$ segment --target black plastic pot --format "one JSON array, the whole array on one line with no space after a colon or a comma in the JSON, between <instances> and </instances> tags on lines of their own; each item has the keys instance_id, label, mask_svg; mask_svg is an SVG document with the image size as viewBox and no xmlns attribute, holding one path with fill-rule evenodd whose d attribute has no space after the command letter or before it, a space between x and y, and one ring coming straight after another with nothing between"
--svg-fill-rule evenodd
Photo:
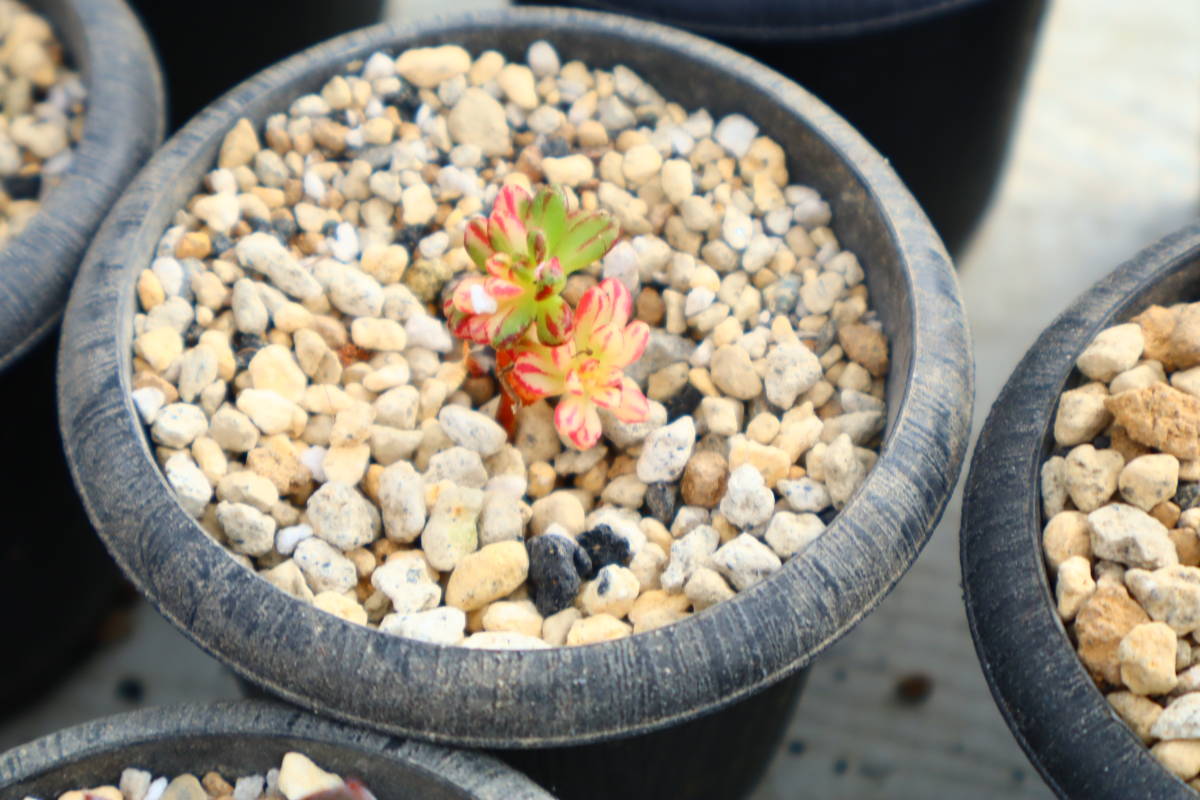
<instances>
[{"instance_id":1,"label":"black plastic pot","mask_svg":"<svg viewBox=\"0 0 1200 800\"><path fill-rule=\"evenodd\" d=\"M0 636L11 642L37 643L18 658L5 659L0 666L0 715L32 700L64 672L90 642L97 623L119 581L119 574L93 534L73 489L62 453L55 417L54 371L57 327L83 253L97 227L131 177L163 138L163 101L157 66L146 38L122 0L41 0L30 5L50 20L72 64L81 72L88 91L84 136L60 185L52 191L26 229L0 250L0 405L8 423L0 427L0 448L12 458L0 490L0 502L5 508L5 534L0 539L0 607L10 610L0 623Z\"/></svg>"},{"instance_id":2,"label":"black plastic pot","mask_svg":"<svg viewBox=\"0 0 1200 800\"><path fill-rule=\"evenodd\" d=\"M413 741L403 741L338 724L267 702L225 702L206 705L188 705L142 710L101 719L46 736L0 755L0 796L13 799L31 795L51 800L64 791L115 783L124 768L133 767L172 777L186 772L199 776L215 770L228 780L244 775L263 774L279 765L285 752L300 751L329 772L361 779L380 800L554 800L531 781L484 754L453 751Z\"/></svg>"},{"instance_id":3,"label":"black plastic pot","mask_svg":"<svg viewBox=\"0 0 1200 800\"><path fill-rule=\"evenodd\" d=\"M952 255L961 252L987 207L999 179L1046 0L742 0L571 0L570 5L637 15L713 37L787 75L821 98L854 125L891 163L929 215ZM534 4L559 5L559 0L520 0Z\"/></svg>"},{"instance_id":4,"label":"black plastic pot","mask_svg":"<svg viewBox=\"0 0 1200 800\"><path fill-rule=\"evenodd\" d=\"M384 0L205 0L196 3L183 0L130 0L149 32L162 66L168 88L170 129L175 130L188 121L193 115L244 78L297 51L345 31L379 22Z\"/></svg>"},{"instance_id":5,"label":"black plastic pot","mask_svg":"<svg viewBox=\"0 0 1200 800\"><path fill-rule=\"evenodd\" d=\"M1161 767L1131 730L1117 717L1077 657L1055 609L1054 594L1043 559L1040 539L1043 526L1040 497L1040 468L1053 449L1053 419L1060 394L1070 385L1075 359L1098 332L1133 317L1148 305L1192 301L1200 297L1200 222L1167 237L1127 261L1077 299L1041 336L1020 362L992 408L976 446L964 498L961 558L968 619L983 669L996 702L1022 748L1050 786L1061 797L1100 800L1107 798L1194 798L1196 793Z\"/></svg>"},{"instance_id":6,"label":"black plastic pot","mask_svg":"<svg viewBox=\"0 0 1200 800\"><path fill-rule=\"evenodd\" d=\"M160 152L114 211L76 287L62 352L60 415L75 475L105 542L141 590L193 639L263 689L303 706L388 732L468 746L543 751L514 757L563 797L673 797L684 786L693 798L744 795L770 756L804 665L872 610L915 559L944 507L961 465L973 393L967 334L953 270L935 232L891 169L846 123L793 83L734 52L684 33L629 19L574 11L525 9L362 30L305 52L255 77L200 115ZM492 47L520 59L530 43L545 37L564 55L601 66L625 62L686 107L707 106L715 116L745 112L788 150L792 176L817 188L832 203L838 239L859 255L893 349L888 430L879 464L823 537L769 580L684 622L622 640L584 647L522 652L445 648L386 635L343 622L295 600L237 565L177 504L154 461L129 397L134 280L172 214L190 196L234 120L243 115L259 122L297 96L320 86L341 64L380 48L457 42L476 52ZM625 770L606 753L639 747L644 771ZM589 746L622 738L627 744Z\"/></svg>"}]
</instances>

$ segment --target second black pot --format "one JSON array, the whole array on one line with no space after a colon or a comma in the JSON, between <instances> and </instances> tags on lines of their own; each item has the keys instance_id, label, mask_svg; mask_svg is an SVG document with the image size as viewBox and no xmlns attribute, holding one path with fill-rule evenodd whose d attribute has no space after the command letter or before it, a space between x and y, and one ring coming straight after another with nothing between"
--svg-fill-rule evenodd
<instances>
[{"instance_id":1,"label":"second black pot","mask_svg":"<svg viewBox=\"0 0 1200 800\"><path fill-rule=\"evenodd\" d=\"M1018 365L993 406L976 446L964 496L961 557L968 621L990 690L1020 746L1058 796L1090 800L1196 798L1196 793L1160 766L1141 741L1115 714L1079 660L1058 614L1041 547L1043 520L1039 471L1054 448L1053 425L1060 394L1069 387L1077 357L1100 331L1133 317L1152 304L1168 305L1200 299L1200 223L1196 223L1143 250L1079 297L1046 329Z\"/></svg>"},{"instance_id":2,"label":"second black pot","mask_svg":"<svg viewBox=\"0 0 1200 800\"><path fill-rule=\"evenodd\" d=\"M951 254L960 254L984 213L999 182L1024 83L1047 0L855 0L835 3L822 0L750 0L735 3L719 0L570 0L570 5L629 14L680 27L717 39L791 77L843 115L888 159L927 212ZM527 4L560 5L564 0L520 0Z\"/></svg>"}]
</instances>

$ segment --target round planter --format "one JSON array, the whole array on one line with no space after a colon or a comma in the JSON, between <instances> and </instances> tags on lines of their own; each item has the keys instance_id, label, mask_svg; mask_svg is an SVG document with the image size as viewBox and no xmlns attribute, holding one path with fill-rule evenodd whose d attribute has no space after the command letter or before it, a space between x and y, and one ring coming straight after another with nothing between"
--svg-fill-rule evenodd
<instances>
[{"instance_id":1,"label":"round planter","mask_svg":"<svg viewBox=\"0 0 1200 800\"><path fill-rule=\"evenodd\" d=\"M965 491L962 530L963 583L969 623L988 684L1015 737L1051 788L1062 798L1194 797L1194 792L1160 766L1133 732L1116 716L1079 661L1057 612L1040 544L1042 525L1039 470L1053 448L1053 421L1059 396L1068 386L1077 357L1098 332L1133 316L1149 305L1195 300L1200 292L1200 224L1193 224L1137 254L1083 294L1042 334L1017 367L994 404L978 440Z\"/></svg>"},{"instance_id":2,"label":"round planter","mask_svg":"<svg viewBox=\"0 0 1200 800\"><path fill-rule=\"evenodd\" d=\"M545 751L528 757L570 776L552 787L566 796L607 796L596 787L611 783L636 796L671 790L679 766L701 769L702 796L727 797L743 793L771 754L770 746L731 758L729 742L755 742L784 723L799 670L873 608L913 562L942 511L961 465L973 394L968 340L953 270L933 229L885 161L841 119L797 86L743 56L687 34L624 18L576 11L527 9L465 16L408 26L384 25L340 37L269 69L207 109L158 154L110 218L76 288L62 349L60 415L75 476L98 527L118 560L145 594L194 640L271 693L334 716L389 732L469 746ZM134 281L166 224L208 168L226 131L241 115L256 121L320 85L343 63L378 49L457 42L474 51L495 48L514 58L544 37L563 54L599 66L627 63L687 107L707 106L714 115L744 112L790 152L789 172L822 193L833 206L836 234L867 264L869 288L893 347L888 429L879 463L824 536L770 579L687 621L618 641L582 647L520 652L435 647L348 624L302 604L237 565L178 505L157 467L129 397ZM635 736L644 743L671 742L642 756L656 768L643 774L629 773L581 745ZM757 712L699 718L752 697ZM546 763L570 756L580 768L573 770ZM687 739L685 722L713 732Z\"/></svg>"},{"instance_id":3,"label":"round planter","mask_svg":"<svg viewBox=\"0 0 1200 800\"><path fill-rule=\"evenodd\" d=\"M88 92L84 132L69 169L25 230L0 249L0 404L10 423L0 430L0 447L20 460L6 474L0 500L8 511L7 534L0 542L0 605L23 612L6 614L0 630L8 641L39 642L23 658L7 660L0 670L0 714L30 700L77 660L79 649L86 646L120 576L92 533L74 490L61 452L54 413L55 332L83 253L100 221L131 177L163 138L163 102L156 61L136 19L121 0L33 0L29 5L50 20L69 59L81 73ZM45 591L48 586L72 587L64 591Z\"/></svg>"},{"instance_id":4,"label":"round planter","mask_svg":"<svg viewBox=\"0 0 1200 800\"><path fill-rule=\"evenodd\" d=\"M688 29L723 42L794 79L844 116L888 159L925 209L952 254L961 252L986 209L1002 171L1019 100L1046 0L856 0L852 2L761 0L742 2L659 0L572 0L571 5L627 13ZM557 0L521 0L538 4L557 5Z\"/></svg>"},{"instance_id":5,"label":"round planter","mask_svg":"<svg viewBox=\"0 0 1200 800\"><path fill-rule=\"evenodd\" d=\"M135 767L170 777L189 772L199 777L214 769L228 780L242 775L261 774L278 766L287 751L303 752L328 772L359 778L382 800L419 797L430 800L553 800L531 781L489 757L477 753L452 751L414 741L403 741L344 726L274 704L255 702L229 702L150 709L104 718L55 733L0 755L0 791L6 797L20 798L29 795L50 799L70 789L114 783L124 768Z\"/></svg>"},{"instance_id":6,"label":"round planter","mask_svg":"<svg viewBox=\"0 0 1200 800\"><path fill-rule=\"evenodd\" d=\"M193 115L242 79L297 51L342 32L375 23L380 19L384 0L207 0L201 3L155 0L130 0L149 33L161 61L168 89L170 126L173 131L189 120Z\"/></svg>"}]
</instances>

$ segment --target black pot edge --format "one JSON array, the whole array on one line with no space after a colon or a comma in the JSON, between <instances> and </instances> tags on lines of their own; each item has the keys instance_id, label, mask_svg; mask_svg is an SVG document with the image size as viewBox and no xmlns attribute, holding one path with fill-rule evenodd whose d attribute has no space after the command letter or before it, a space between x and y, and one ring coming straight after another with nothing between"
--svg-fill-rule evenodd
<instances>
[{"instance_id":1,"label":"black pot edge","mask_svg":"<svg viewBox=\"0 0 1200 800\"><path fill-rule=\"evenodd\" d=\"M802 8L805 4L801 2L791 3L797 16L811 15L811 21L766 26L744 25L733 21L734 15L728 21L686 19L654 9L638 11L636 16L662 25L685 27L707 37L738 40L745 43L764 42L794 42L800 47L806 42L827 39L844 38L894 30L969 8L992 0L925 0L909 3L910 8L890 12L870 14L864 19L858 3L842 0L822 7L829 17ZM609 13L629 13L628 9L604 0L581 0L588 8ZM548 0L544 5L555 6L554 0ZM737 9L740 4L734 3L730 6Z\"/></svg>"},{"instance_id":2,"label":"black pot edge","mask_svg":"<svg viewBox=\"0 0 1200 800\"><path fill-rule=\"evenodd\" d=\"M541 787L492 756L478 752L452 750L354 728L269 701L243 700L182 704L140 709L97 719L57 731L0 754L0 792L14 784L48 774L95 755L176 738L222 736L273 739L299 739L341 747L349 753L392 761L449 783L479 800L554 800ZM213 765L198 764L192 769L200 775ZM339 771L335 765L321 764L327 769Z\"/></svg>"},{"instance_id":3,"label":"black pot edge","mask_svg":"<svg viewBox=\"0 0 1200 800\"><path fill-rule=\"evenodd\" d=\"M886 163L840 118L793 83L724 48L685 33L589 12L521 9L498 13L474 13L407 26L385 24L334 39L284 62L241 85L202 115L210 128L217 117L224 126L235 117L244 97L300 68L310 59L349 58L348 52L384 38L421 35L445 38L446 25L500 27L506 23L558 25L582 22L627 35L641 35L717 62L781 100L806 110L821 137L850 164L874 198L896 211L889 221L892 236L909 264L907 276L920 324L911 333L924 371L918 376L914 365L880 463L894 466L874 469L858 497L879 493L890 511L879 521L864 501L848 506L838 519L863 531L897 524L895 507L912 504L912 516L895 545L902 567L883 575L854 574L856 586L868 579L872 587L856 596L856 610L827 630L810 649L769 669L754 664L755 677L706 701L637 722L559 734L509 737L449 735L405 727L396 722L365 718L337 709L325 709L347 720L434 741L489 747L522 747L585 743L656 730L725 707L797 671L873 609L912 564L944 509L961 467L973 389L969 342L956 280L947 255L920 210ZM521 662L572 661L590 652L606 652L605 663L628 664L653 650L679 652L686 643L703 639L690 632L701 620L690 621L618 642L579 648L529 652L463 651L454 655L508 674L521 670ZM190 630L185 621L161 606L159 610L198 644L245 676L304 708L314 702L241 665ZM82 485L70 436L77 421L69 413L77 386L60 391L61 420L76 482ZM143 433L125 394L113 410L134 433L148 459ZM160 596L109 541L110 549L143 592L154 598ZM114 212L99 239L119 238L132 219ZM738 629L753 627L744 613L720 607L709 619L724 619ZM923 461L934 477L918 485L900 462ZM62 376L85 365L68 345L59 364ZM227 559L217 567L230 583L252 578ZM366 649L397 648L430 651L428 644L371 641ZM830 586L849 577L823 567L818 572ZM163 153L197 133L190 125L163 148ZM157 157L126 198L129 206L158 161ZM946 440L936 456L922 448L930 436ZM338 620L313 619L317 628L354 628ZM742 609L766 588L741 593ZM807 618L801 628L775 632L796 636L812 625ZM82 304L86 281L81 281L73 303ZM88 498L89 512L96 521L100 517L94 499ZM150 458L157 486L169 491ZM90 254L89 262L103 261L103 247ZM301 608L300 616L320 613ZM268 586L258 592L278 593ZM822 537L826 544L839 537Z\"/></svg>"},{"instance_id":4,"label":"black pot edge","mask_svg":"<svg viewBox=\"0 0 1200 800\"><path fill-rule=\"evenodd\" d=\"M992 407L981 431L965 484L960 554L967 619L984 676L997 706L1021 748L1049 786L1060 797L1124 799L1135 796L1194 798L1196 793L1162 768L1132 731L1114 713L1079 661L1057 612L1041 549L1040 469L1051 448L1053 415L1060 395L1070 381L1076 356L1101 330L1140 311L1148 303L1144 295L1190 265L1193 286L1200 286L1200 223L1193 223L1141 251L1083 293L1042 333L1017 366Z\"/></svg>"},{"instance_id":5,"label":"black pot edge","mask_svg":"<svg viewBox=\"0 0 1200 800\"><path fill-rule=\"evenodd\" d=\"M93 235L122 190L162 140L165 129L165 103L162 79L154 53L143 29L123 0L33 0L33 6L47 15L88 88L83 134L65 178L49 195L30 225L0 251L0 316L7 320L0 330L0 372L21 357L59 324L77 268Z\"/></svg>"}]
</instances>

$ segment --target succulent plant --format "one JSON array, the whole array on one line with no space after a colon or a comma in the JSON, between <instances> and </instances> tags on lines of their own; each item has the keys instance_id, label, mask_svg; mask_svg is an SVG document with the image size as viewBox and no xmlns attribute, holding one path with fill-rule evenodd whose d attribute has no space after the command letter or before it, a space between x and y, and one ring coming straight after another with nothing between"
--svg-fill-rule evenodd
<instances>
[{"instance_id":1,"label":"succulent plant","mask_svg":"<svg viewBox=\"0 0 1200 800\"><path fill-rule=\"evenodd\" d=\"M606 213L568 209L564 193L556 188L542 188L533 198L520 186L510 185L501 190L488 217L470 221L463 241L470 257L486 274L469 276L461 280L443 306L455 336L499 349L513 347L532 327L538 342L549 346L563 343L572 327L572 311L561 294L568 276L603 256L618 236L618 225Z\"/></svg>"},{"instance_id":2,"label":"succulent plant","mask_svg":"<svg viewBox=\"0 0 1200 800\"><path fill-rule=\"evenodd\" d=\"M634 381L623 374L623 369L642 356L649 336L649 328L643 321L628 322L633 304L630 292L620 281L610 278L587 290L580 300L570 334L561 345L549 346L536 342L523 343L511 357L511 369L507 370L507 379L518 397L526 403L545 397L560 396L554 414L556 428L580 450L592 447L602 434L598 408L609 409L620 421L629 423L644 421L648 415L648 401Z\"/></svg>"}]
</instances>

